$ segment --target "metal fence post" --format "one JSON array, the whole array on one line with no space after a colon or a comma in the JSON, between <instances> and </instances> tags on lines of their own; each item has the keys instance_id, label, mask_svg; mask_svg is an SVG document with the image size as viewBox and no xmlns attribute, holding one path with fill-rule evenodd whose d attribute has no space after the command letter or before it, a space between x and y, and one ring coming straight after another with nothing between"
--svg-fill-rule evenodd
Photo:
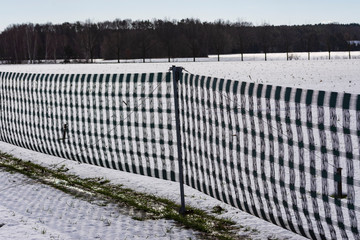
<instances>
[{"instance_id":1,"label":"metal fence post","mask_svg":"<svg viewBox=\"0 0 360 240\"><path fill-rule=\"evenodd\" d=\"M173 75L173 84L174 94L175 112L176 124L177 146L178 155L179 173L180 190L181 200L181 207L179 211L180 214L184 215L186 212L185 205L184 186L183 167L182 152L180 126L179 100L178 89L178 82L180 79L182 72L183 68L181 67L172 66L170 69L172 71Z\"/></svg>"}]
</instances>

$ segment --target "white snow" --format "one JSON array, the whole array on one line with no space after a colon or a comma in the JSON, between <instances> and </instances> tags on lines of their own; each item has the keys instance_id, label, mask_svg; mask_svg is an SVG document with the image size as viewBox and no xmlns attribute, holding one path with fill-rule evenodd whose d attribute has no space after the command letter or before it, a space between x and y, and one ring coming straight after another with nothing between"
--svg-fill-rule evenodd
<instances>
[{"instance_id":1,"label":"white snow","mask_svg":"<svg viewBox=\"0 0 360 240\"><path fill-rule=\"evenodd\" d=\"M247 61L241 62L237 61L217 62L205 62L153 63L129 63L119 64L115 63L107 64L51 64L29 65L0 65L0 71L26 72L37 73L135 73L158 72L165 72L173 65L184 67L188 71L194 74L209 76L242 81L305 88L309 88L317 90L333 90L341 92L343 91L356 94L360 93L360 83L359 79L360 71L360 59L342 60L287 61Z\"/></svg>"},{"instance_id":2,"label":"white snow","mask_svg":"<svg viewBox=\"0 0 360 240\"><path fill-rule=\"evenodd\" d=\"M171 221L165 219L141 221L134 220L130 214L126 213L126 209L120 209L116 206L110 204L103 206L88 202L69 195L48 186L38 183L19 174L9 173L0 171L0 176L1 185L0 196L1 201L0 210L0 221L4 224L0 229L0 239L96 239L148 239L195 238L193 231L180 228ZM48 156L43 156L45 162Z\"/></svg>"},{"instance_id":3,"label":"white snow","mask_svg":"<svg viewBox=\"0 0 360 240\"><path fill-rule=\"evenodd\" d=\"M54 239L182 239L197 239L194 231L182 229L169 220L136 221L113 206L102 207L82 200L77 199L50 187L36 183L23 176L0 171L0 181L2 182L0 190L0 223L6 223L0 230L0 239L49 239L52 235ZM180 203L179 188L179 183L157 179L75 162L17 147L4 142L0 142L0 151L7 152L18 158L36 163L47 167L64 166L69 169L68 173L77 175L84 178L104 177L114 184L122 184L124 187L166 198ZM185 185L185 198L186 204L211 212L213 207L218 205L225 209L221 217L230 219L242 227L238 235L249 235L253 239L267 239L271 237L277 239L305 239L298 235L239 210L199 192Z\"/></svg>"}]
</instances>

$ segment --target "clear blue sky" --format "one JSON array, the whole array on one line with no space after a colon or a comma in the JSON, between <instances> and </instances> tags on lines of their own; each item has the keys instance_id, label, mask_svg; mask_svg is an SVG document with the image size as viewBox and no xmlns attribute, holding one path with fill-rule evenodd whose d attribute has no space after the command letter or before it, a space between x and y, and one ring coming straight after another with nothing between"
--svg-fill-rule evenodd
<instances>
[{"instance_id":1,"label":"clear blue sky","mask_svg":"<svg viewBox=\"0 0 360 240\"><path fill-rule=\"evenodd\" d=\"M275 25L282 25L309 24L335 22L344 23L360 23L360 0L242 0L127 0L0 0L1 11L0 18L0 32L11 24L28 23L44 23L49 22L56 23L82 21L89 19L95 22L99 21L130 18L134 20L141 19L151 19L155 18L160 19L168 18L166 19L198 18L203 21L213 21L219 19L234 21L239 20L251 22L256 25L267 23Z\"/></svg>"}]
</instances>

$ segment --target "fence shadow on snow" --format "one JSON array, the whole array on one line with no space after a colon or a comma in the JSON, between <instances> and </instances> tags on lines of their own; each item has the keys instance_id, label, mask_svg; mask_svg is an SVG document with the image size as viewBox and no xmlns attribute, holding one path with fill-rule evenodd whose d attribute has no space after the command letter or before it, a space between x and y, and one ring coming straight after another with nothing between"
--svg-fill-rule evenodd
<instances>
[{"instance_id":1,"label":"fence shadow on snow","mask_svg":"<svg viewBox=\"0 0 360 240\"><path fill-rule=\"evenodd\" d=\"M360 147L360 95L289 88L220 79L183 73L178 83L181 143L185 184L247 212L297 233L313 239L360 239L357 218L360 208L356 195L360 193L359 165ZM36 74L1 72L0 77L0 140L33 150L77 161L173 181L180 181L179 172L172 73L129 74Z\"/></svg>"}]
</instances>

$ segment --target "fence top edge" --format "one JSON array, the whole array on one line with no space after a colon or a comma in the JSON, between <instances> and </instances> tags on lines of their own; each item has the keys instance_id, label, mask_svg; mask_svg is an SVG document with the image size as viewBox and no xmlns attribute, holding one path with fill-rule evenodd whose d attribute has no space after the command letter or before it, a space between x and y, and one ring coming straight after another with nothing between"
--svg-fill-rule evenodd
<instances>
[{"instance_id":1,"label":"fence top edge","mask_svg":"<svg viewBox=\"0 0 360 240\"><path fill-rule=\"evenodd\" d=\"M31 80L52 79L70 80L75 79L79 79L88 81L90 80L103 82L108 81L110 82L115 80L115 79L119 80L124 81L133 77L139 81L144 77L150 81L161 82L166 77L170 76L171 72L160 72L138 73L130 73L132 72L126 73L47 73L25 72L17 72L13 71L3 72L0 71L0 78L5 78L13 80L15 79L19 79L23 80L31 78ZM165 81L169 81L168 79Z\"/></svg>"},{"instance_id":2,"label":"fence top edge","mask_svg":"<svg viewBox=\"0 0 360 240\"><path fill-rule=\"evenodd\" d=\"M200 87L217 91L239 95L245 95L260 98L279 100L280 101L298 103L308 105L316 105L321 107L339 108L353 110L360 110L360 94L357 94L342 92L319 90L277 85L265 84L227 79L208 76L185 73L183 76L184 83L189 84L196 87Z\"/></svg>"}]
</instances>

